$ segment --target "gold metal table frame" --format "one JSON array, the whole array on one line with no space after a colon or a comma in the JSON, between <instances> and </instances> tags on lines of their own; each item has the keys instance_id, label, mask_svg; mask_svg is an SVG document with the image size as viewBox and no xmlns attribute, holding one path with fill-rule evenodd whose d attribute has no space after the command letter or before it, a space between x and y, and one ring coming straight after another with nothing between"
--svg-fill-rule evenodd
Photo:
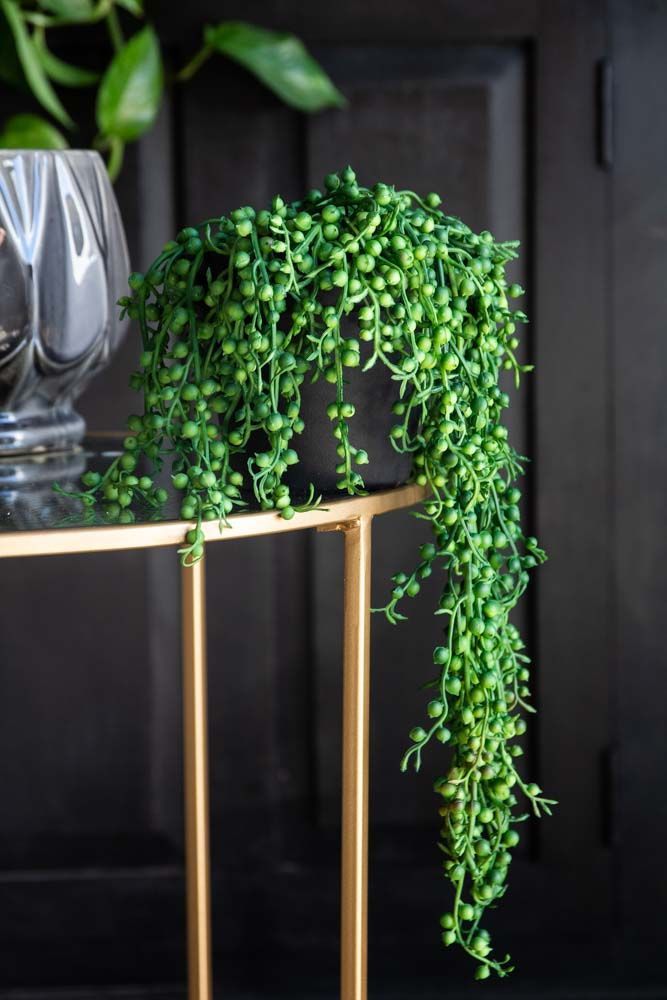
<instances>
[{"instance_id":1,"label":"gold metal table frame","mask_svg":"<svg viewBox=\"0 0 667 1000\"><path fill-rule=\"evenodd\" d=\"M369 767L370 620L371 528L373 516L414 505L427 495L422 487L410 485L365 496L336 500L286 521L272 512L245 513L230 517L230 527L220 532L216 522L202 525L207 543L311 528L342 531L344 538L343 687L340 1000L367 1000L367 889ZM188 1000L212 1000L212 991L206 647L205 558L182 571L182 629L186 878L188 955ZM20 531L0 534L0 558L108 551L181 545L190 524L179 520L126 525L101 525Z\"/></svg>"}]
</instances>

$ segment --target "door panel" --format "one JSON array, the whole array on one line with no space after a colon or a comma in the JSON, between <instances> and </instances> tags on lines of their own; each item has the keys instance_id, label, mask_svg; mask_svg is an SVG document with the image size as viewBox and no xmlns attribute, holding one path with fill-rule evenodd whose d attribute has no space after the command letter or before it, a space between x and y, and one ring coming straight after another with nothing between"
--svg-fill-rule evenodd
<instances>
[{"instance_id":1,"label":"door panel","mask_svg":"<svg viewBox=\"0 0 667 1000\"><path fill-rule=\"evenodd\" d=\"M614 340L614 466L616 503L613 637L616 651L614 699L616 738L611 759L614 809L612 831L621 862L616 873L618 913L626 934L633 941L633 961L658 966L661 956L667 882L662 859L667 831L667 803L662 793L665 743L665 654L663 637L666 591L664 569L667 545L664 515L667 486L667 411L665 403L664 271L667 212L664 183L667 154L663 131L654 127L664 116L665 88L655 84L664 70L662 53L667 25L667 11L662 5L614 1L614 59L617 76L617 138L614 162L614 268L619 280L614 283L612 305ZM624 292L630 286L642 306L639 315ZM635 918L637 899L647 920L641 927ZM621 87L623 80L633 80L633 87Z\"/></svg>"}]
</instances>

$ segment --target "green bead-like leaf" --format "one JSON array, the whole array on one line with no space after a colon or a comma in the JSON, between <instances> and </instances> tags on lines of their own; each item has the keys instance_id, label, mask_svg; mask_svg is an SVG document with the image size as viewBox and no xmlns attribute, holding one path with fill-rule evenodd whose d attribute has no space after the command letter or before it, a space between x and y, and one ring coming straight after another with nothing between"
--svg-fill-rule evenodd
<instances>
[{"instance_id":1,"label":"green bead-like leaf","mask_svg":"<svg viewBox=\"0 0 667 1000\"><path fill-rule=\"evenodd\" d=\"M98 127L103 135L116 137L126 141L133 141L147 131L153 124L160 106L163 88L163 70L159 42L152 28L148 26L139 32L118 52L104 74L98 93L96 113Z\"/></svg>"},{"instance_id":2,"label":"green bead-like leaf","mask_svg":"<svg viewBox=\"0 0 667 1000\"><path fill-rule=\"evenodd\" d=\"M43 34L36 34L34 41L42 66L49 77L56 82L64 86L75 87L91 86L99 81L99 74L83 68L77 67L63 61L51 53L46 45Z\"/></svg>"},{"instance_id":3,"label":"green bead-like leaf","mask_svg":"<svg viewBox=\"0 0 667 1000\"><path fill-rule=\"evenodd\" d=\"M224 22L215 27L207 27L205 31L205 43L212 49L235 60L251 72L286 103L304 112L315 112L327 107L340 107L345 105L345 99L316 60L311 56L300 39L293 35L273 32L242 22Z\"/></svg>"},{"instance_id":4,"label":"green bead-like leaf","mask_svg":"<svg viewBox=\"0 0 667 1000\"><path fill-rule=\"evenodd\" d=\"M52 87L40 61L39 54L31 36L27 29L18 6L9 0L0 0L0 7L8 23L13 36L17 54L27 81L33 93L41 105L65 126L70 127L74 124Z\"/></svg>"},{"instance_id":5,"label":"green bead-like leaf","mask_svg":"<svg viewBox=\"0 0 667 1000\"><path fill-rule=\"evenodd\" d=\"M19 114L8 119L0 131L0 148L7 149L68 149L68 144L63 135L52 125L47 121L39 116L32 114Z\"/></svg>"},{"instance_id":6,"label":"green bead-like leaf","mask_svg":"<svg viewBox=\"0 0 667 1000\"><path fill-rule=\"evenodd\" d=\"M92 19L94 12L94 8L92 0L39 0L39 6L43 9L53 14L57 17L68 21L79 22Z\"/></svg>"}]
</instances>

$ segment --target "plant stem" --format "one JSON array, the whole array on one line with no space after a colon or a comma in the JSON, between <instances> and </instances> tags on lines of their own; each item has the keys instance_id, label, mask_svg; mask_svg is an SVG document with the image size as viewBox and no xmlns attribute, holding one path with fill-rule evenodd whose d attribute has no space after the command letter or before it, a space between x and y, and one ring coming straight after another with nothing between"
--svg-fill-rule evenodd
<instances>
[{"instance_id":1,"label":"plant stem","mask_svg":"<svg viewBox=\"0 0 667 1000\"><path fill-rule=\"evenodd\" d=\"M213 49L208 45L204 45L182 69L176 74L175 79L180 82L184 82L192 78L201 67L210 57L213 53Z\"/></svg>"},{"instance_id":2,"label":"plant stem","mask_svg":"<svg viewBox=\"0 0 667 1000\"><path fill-rule=\"evenodd\" d=\"M124 45L124 37L116 9L112 6L107 15L106 21L108 32L115 52L120 51Z\"/></svg>"},{"instance_id":3,"label":"plant stem","mask_svg":"<svg viewBox=\"0 0 667 1000\"><path fill-rule=\"evenodd\" d=\"M109 157L107 167L110 178L114 182L117 178L123 165L124 151L125 145L122 140L116 137L109 137Z\"/></svg>"}]
</instances>

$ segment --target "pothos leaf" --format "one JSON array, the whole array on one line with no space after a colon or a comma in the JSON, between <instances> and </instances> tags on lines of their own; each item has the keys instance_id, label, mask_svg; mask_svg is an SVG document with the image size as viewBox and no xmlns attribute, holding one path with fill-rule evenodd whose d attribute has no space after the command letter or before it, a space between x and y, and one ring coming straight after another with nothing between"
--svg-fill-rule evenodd
<instances>
[{"instance_id":1,"label":"pothos leaf","mask_svg":"<svg viewBox=\"0 0 667 1000\"><path fill-rule=\"evenodd\" d=\"M13 36L17 54L27 81L33 93L41 105L66 127L73 127L73 122L52 87L40 61L39 54L27 29L17 5L11 0L0 0L0 8L4 14Z\"/></svg>"},{"instance_id":2,"label":"pothos leaf","mask_svg":"<svg viewBox=\"0 0 667 1000\"><path fill-rule=\"evenodd\" d=\"M131 38L129 42L118 52L105 72L98 92L96 114L98 127L103 135L116 137L126 141L135 140L152 126L160 106L163 87L163 70L159 42L152 28L147 26Z\"/></svg>"},{"instance_id":3,"label":"pothos leaf","mask_svg":"<svg viewBox=\"0 0 667 1000\"><path fill-rule=\"evenodd\" d=\"M300 39L293 35L269 31L244 22L224 22L214 27L207 27L204 34L206 45L236 61L250 71L286 103L304 112L314 112L327 107L345 106L345 98L337 89L323 69L309 53Z\"/></svg>"},{"instance_id":4,"label":"pothos leaf","mask_svg":"<svg viewBox=\"0 0 667 1000\"><path fill-rule=\"evenodd\" d=\"M46 45L44 33L36 32L34 36L34 44L39 56L42 66L49 77L56 82L64 86L75 87L91 86L99 80L99 74L86 69L74 66L61 60L50 52Z\"/></svg>"},{"instance_id":5,"label":"pothos leaf","mask_svg":"<svg viewBox=\"0 0 667 1000\"><path fill-rule=\"evenodd\" d=\"M50 122L34 114L19 114L8 119L0 131L0 148L11 149L67 149L68 144L64 137Z\"/></svg>"},{"instance_id":6,"label":"pothos leaf","mask_svg":"<svg viewBox=\"0 0 667 1000\"><path fill-rule=\"evenodd\" d=\"M94 8L92 0L39 0L39 6L44 9L60 18L76 22L85 21L93 18Z\"/></svg>"}]
</instances>

